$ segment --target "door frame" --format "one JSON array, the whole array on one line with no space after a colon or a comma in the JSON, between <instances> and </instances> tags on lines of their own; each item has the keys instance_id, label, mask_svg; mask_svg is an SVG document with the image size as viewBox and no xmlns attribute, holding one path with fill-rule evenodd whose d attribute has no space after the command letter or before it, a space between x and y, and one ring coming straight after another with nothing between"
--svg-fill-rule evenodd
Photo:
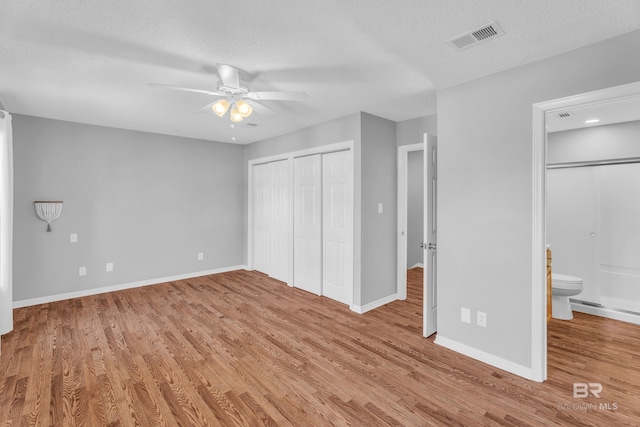
<instances>
[{"instance_id":1,"label":"door frame","mask_svg":"<svg viewBox=\"0 0 640 427\"><path fill-rule=\"evenodd\" d=\"M532 202L532 280L531 284L532 334L532 379L541 382L547 380L547 355L546 278L546 165L547 143L545 122L546 114L580 106L603 103L608 101L640 96L640 81L544 102L533 104L532 135L532 147L533 151L532 168L533 197Z\"/></svg>"},{"instance_id":2,"label":"door frame","mask_svg":"<svg viewBox=\"0 0 640 427\"><path fill-rule=\"evenodd\" d=\"M409 152L424 151L425 147L425 142L413 144L398 146L397 150L398 174L397 181L398 185L397 192L398 196L397 209L397 286L396 295L398 300L405 300L407 296L407 285L406 278L407 270L406 266L407 262L407 233L408 211L408 160ZM423 254L423 263L424 261L424 252ZM423 209L425 203L423 201Z\"/></svg>"},{"instance_id":3,"label":"door frame","mask_svg":"<svg viewBox=\"0 0 640 427\"><path fill-rule=\"evenodd\" d=\"M354 204L353 209L354 216L351 220L351 225L353 236L352 240L353 254L353 259L359 259L355 242L355 215L356 211L355 176L355 169L354 140L350 140L342 142L334 143L311 148L264 157L249 160L247 163L247 230L246 234L247 244L247 270L254 270L254 249L253 244L254 240L253 219L253 166L266 163L283 160L288 160L290 165L293 165L293 159L310 155L328 153L338 151L350 150L352 154L351 158L353 175L351 180L353 199ZM293 287L293 250L289 250L289 270L286 282L288 286ZM294 220L293 215L289 215L289 247L293 249L293 238ZM291 196L293 191L294 181L293 168L290 167L290 178L289 187ZM293 197L289 197L290 212L293 212L294 204ZM354 289L360 289L355 282L356 278L354 273L352 285Z\"/></svg>"}]
</instances>

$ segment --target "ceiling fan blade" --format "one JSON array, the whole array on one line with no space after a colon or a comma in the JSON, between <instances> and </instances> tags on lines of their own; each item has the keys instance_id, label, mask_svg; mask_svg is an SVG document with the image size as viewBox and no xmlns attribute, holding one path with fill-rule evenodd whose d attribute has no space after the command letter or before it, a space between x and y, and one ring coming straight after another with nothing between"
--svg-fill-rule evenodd
<instances>
[{"instance_id":1,"label":"ceiling fan blade","mask_svg":"<svg viewBox=\"0 0 640 427\"><path fill-rule=\"evenodd\" d=\"M257 102L253 101L248 101L255 112L261 115L262 115L268 116L276 114L272 110Z\"/></svg>"},{"instance_id":2,"label":"ceiling fan blade","mask_svg":"<svg viewBox=\"0 0 640 427\"><path fill-rule=\"evenodd\" d=\"M258 100L269 100L292 101L302 101L307 100L308 96L305 92L250 92L246 95L251 99Z\"/></svg>"},{"instance_id":3,"label":"ceiling fan blade","mask_svg":"<svg viewBox=\"0 0 640 427\"><path fill-rule=\"evenodd\" d=\"M164 88L174 90L190 92L199 93L210 95L221 96L225 96L215 91L211 91L199 89L188 88L161 84L153 83L148 83L148 86Z\"/></svg>"},{"instance_id":4,"label":"ceiling fan blade","mask_svg":"<svg viewBox=\"0 0 640 427\"><path fill-rule=\"evenodd\" d=\"M228 65L222 64L217 64L218 72L222 81L223 85L233 88L240 88L240 83L239 74L237 69Z\"/></svg>"}]
</instances>

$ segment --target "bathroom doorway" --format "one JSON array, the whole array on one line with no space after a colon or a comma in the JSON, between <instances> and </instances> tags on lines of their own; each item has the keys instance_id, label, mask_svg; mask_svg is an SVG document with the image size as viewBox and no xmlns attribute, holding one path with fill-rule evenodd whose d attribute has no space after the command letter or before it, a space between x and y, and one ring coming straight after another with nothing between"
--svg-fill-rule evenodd
<instances>
[{"instance_id":1,"label":"bathroom doorway","mask_svg":"<svg viewBox=\"0 0 640 427\"><path fill-rule=\"evenodd\" d=\"M574 311L640 324L640 242L640 199L634 196L640 192L640 96L579 107L560 113L547 114L547 174L546 179L547 217L546 221L547 239L553 251L553 272L580 277L584 283L580 294L570 297L571 306ZM563 123L562 117L570 114L572 121Z\"/></svg>"},{"instance_id":2,"label":"bathroom doorway","mask_svg":"<svg viewBox=\"0 0 640 427\"><path fill-rule=\"evenodd\" d=\"M640 82L624 85L556 100L541 103L533 105L533 147L534 151L533 172L534 193L533 206L533 221L532 318L533 340L532 363L534 378L539 381L544 381L547 377L547 331L546 308L546 278L547 212L547 185L549 176L547 174L547 158L550 154L548 147L548 127L553 125L553 119L569 118L577 116L574 110L579 110L588 106L605 106L614 102L623 101L633 98L640 97Z\"/></svg>"}]
</instances>

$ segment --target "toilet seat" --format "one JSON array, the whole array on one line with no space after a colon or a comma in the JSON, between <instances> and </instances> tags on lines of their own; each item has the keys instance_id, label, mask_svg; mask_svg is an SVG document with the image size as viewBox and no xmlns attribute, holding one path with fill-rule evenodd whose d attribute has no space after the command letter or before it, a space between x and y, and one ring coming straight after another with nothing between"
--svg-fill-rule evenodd
<instances>
[{"instance_id":1,"label":"toilet seat","mask_svg":"<svg viewBox=\"0 0 640 427\"><path fill-rule=\"evenodd\" d=\"M552 273L552 288L562 289L569 290L583 290L583 279L573 276L557 273Z\"/></svg>"}]
</instances>

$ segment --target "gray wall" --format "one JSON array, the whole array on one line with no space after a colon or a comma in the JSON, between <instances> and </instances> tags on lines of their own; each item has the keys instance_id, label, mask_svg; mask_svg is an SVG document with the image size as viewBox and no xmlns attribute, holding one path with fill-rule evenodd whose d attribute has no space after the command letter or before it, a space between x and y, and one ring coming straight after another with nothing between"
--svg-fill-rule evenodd
<instances>
[{"instance_id":1,"label":"gray wall","mask_svg":"<svg viewBox=\"0 0 640 427\"><path fill-rule=\"evenodd\" d=\"M360 142L360 112L343 117L325 122L318 125L309 127L280 136L245 145L245 161L301 150L313 148L329 144L353 140L355 144Z\"/></svg>"},{"instance_id":2,"label":"gray wall","mask_svg":"<svg viewBox=\"0 0 640 427\"><path fill-rule=\"evenodd\" d=\"M361 284L362 288L362 306L395 293L397 288L396 282L397 270L396 232L397 226L397 168L396 123L367 113L362 113L362 191L361 195L362 211L361 222L362 244ZM383 203L383 214L378 213L378 203Z\"/></svg>"},{"instance_id":3,"label":"gray wall","mask_svg":"<svg viewBox=\"0 0 640 427\"><path fill-rule=\"evenodd\" d=\"M640 75L640 56L632 54L640 44L640 30L626 35L547 59L439 91L438 96L439 175L438 308L438 335L525 367L532 367L531 279L532 266L532 104L636 81ZM471 308L473 320L478 309L487 313L487 328L461 323L459 310L462 306Z\"/></svg>"},{"instance_id":4,"label":"gray wall","mask_svg":"<svg viewBox=\"0 0 640 427\"><path fill-rule=\"evenodd\" d=\"M48 296L244 264L243 255L244 230L243 225L243 147L234 145L66 122L19 115L14 115L15 216L14 237L14 301ZM46 224L35 216L33 201L42 200L64 200L63 216L52 224L53 232L45 232ZM115 271L105 273L105 262L114 262ZM87 267L87 275L79 278L77 269L82 266ZM78 234L78 243L69 243L70 232ZM197 261L197 252L204 252L205 260Z\"/></svg>"},{"instance_id":5,"label":"gray wall","mask_svg":"<svg viewBox=\"0 0 640 427\"><path fill-rule=\"evenodd\" d=\"M640 121L627 122L551 133L547 135L547 163L558 163L633 157L640 157Z\"/></svg>"},{"instance_id":6,"label":"gray wall","mask_svg":"<svg viewBox=\"0 0 640 427\"><path fill-rule=\"evenodd\" d=\"M417 264L423 264L424 258L424 249L419 245L423 242L424 236L424 151L412 151L408 153L407 176L407 268L411 268Z\"/></svg>"},{"instance_id":7,"label":"gray wall","mask_svg":"<svg viewBox=\"0 0 640 427\"><path fill-rule=\"evenodd\" d=\"M396 133L396 144L399 146L420 143L424 142L424 134L427 133L433 135L437 135L437 115L429 115L399 122L397 122Z\"/></svg>"}]
</instances>

